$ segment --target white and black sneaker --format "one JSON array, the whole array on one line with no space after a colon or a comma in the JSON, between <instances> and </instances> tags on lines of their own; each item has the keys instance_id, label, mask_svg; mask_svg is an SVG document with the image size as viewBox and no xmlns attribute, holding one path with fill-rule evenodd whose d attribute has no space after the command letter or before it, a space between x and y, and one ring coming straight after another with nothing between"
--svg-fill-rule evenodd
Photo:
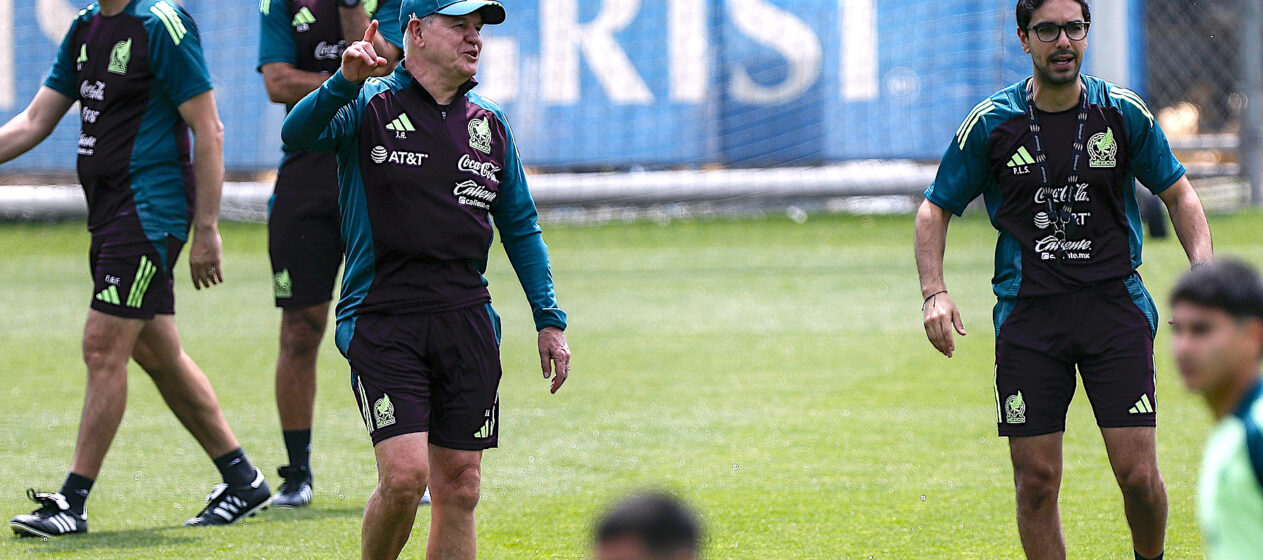
<instances>
[{"instance_id":1,"label":"white and black sneaker","mask_svg":"<svg viewBox=\"0 0 1263 560\"><path fill-rule=\"evenodd\" d=\"M273 498L272 505L277 507L292 508L304 507L311 503L313 495L313 481L310 469L306 466L295 467L287 465L278 468L278 473L283 479L283 483L277 495Z\"/></svg>"},{"instance_id":2,"label":"white and black sneaker","mask_svg":"<svg viewBox=\"0 0 1263 560\"><path fill-rule=\"evenodd\" d=\"M42 506L31 513L17 516L9 521L14 533L20 537L40 537L47 538L75 534L84 534L88 532L86 513L77 513L71 510L66 498L61 493L44 493L28 489L27 497Z\"/></svg>"},{"instance_id":3,"label":"white and black sneaker","mask_svg":"<svg viewBox=\"0 0 1263 560\"><path fill-rule=\"evenodd\" d=\"M208 504L197 516L185 522L184 526L214 526L231 524L243 518L255 515L259 511L266 509L272 500L272 495L261 471L255 467L256 477L250 485L239 487L231 487L225 483L217 484L207 498Z\"/></svg>"}]
</instances>

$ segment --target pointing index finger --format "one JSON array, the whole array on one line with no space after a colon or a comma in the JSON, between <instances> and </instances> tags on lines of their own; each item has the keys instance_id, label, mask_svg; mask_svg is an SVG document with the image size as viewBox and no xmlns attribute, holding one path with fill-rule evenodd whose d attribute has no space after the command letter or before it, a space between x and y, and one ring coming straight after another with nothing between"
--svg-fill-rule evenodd
<instances>
[{"instance_id":1,"label":"pointing index finger","mask_svg":"<svg viewBox=\"0 0 1263 560\"><path fill-rule=\"evenodd\" d=\"M364 42L373 43L374 39L375 41L378 25L378 20L374 19L370 23L365 32L363 39Z\"/></svg>"}]
</instances>

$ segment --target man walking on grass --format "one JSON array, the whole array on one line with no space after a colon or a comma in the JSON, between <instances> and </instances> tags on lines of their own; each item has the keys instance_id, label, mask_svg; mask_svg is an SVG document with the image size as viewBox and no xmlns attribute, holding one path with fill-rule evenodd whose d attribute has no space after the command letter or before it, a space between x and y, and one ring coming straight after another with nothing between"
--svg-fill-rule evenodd
<instances>
[{"instance_id":1,"label":"man walking on grass","mask_svg":"<svg viewBox=\"0 0 1263 560\"><path fill-rule=\"evenodd\" d=\"M338 154L343 239L346 244L346 263L335 338L351 369L353 389L374 446L379 481L365 508L361 552L364 559L396 559L409 538L419 502L428 483L433 501L427 555L431 559L473 559L476 555L474 511L480 496L482 451L497 446L499 429L499 323L483 278L493 233L492 218L532 308L542 368L554 394L568 378L570 353L565 338L566 317L555 299L548 255L513 137L500 108L472 91L482 47L481 27L504 21L506 11L499 2L483 0L404 0L401 18L406 57L388 77L368 79L388 63L373 48L377 23L343 54L341 70L294 107L281 130L287 147Z\"/></svg>"}]
</instances>

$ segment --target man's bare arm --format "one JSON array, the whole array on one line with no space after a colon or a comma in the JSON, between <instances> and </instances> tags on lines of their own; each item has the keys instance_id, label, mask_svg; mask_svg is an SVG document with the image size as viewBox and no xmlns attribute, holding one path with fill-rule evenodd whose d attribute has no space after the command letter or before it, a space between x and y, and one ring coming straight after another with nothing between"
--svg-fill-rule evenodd
<instances>
[{"instance_id":1,"label":"man's bare arm","mask_svg":"<svg viewBox=\"0 0 1263 560\"><path fill-rule=\"evenodd\" d=\"M966 335L962 318L951 297L947 292L943 275L943 265L947 228L951 217L951 213L926 199L918 210L915 221L915 255L920 281L923 300L923 323L928 338L935 348L948 357L952 356L955 349L953 329L962 336Z\"/></svg>"},{"instance_id":2,"label":"man's bare arm","mask_svg":"<svg viewBox=\"0 0 1263 560\"><path fill-rule=\"evenodd\" d=\"M194 286L199 289L223 282L221 241L217 227L224 172L223 147L223 125L219 118L213 92L208 90L182 103L178 109L183 120L189 125L194 135L194 173L196 189L193 217L193 241L189 253L190 267Z\"/></svg>"},{"instance_id":3,"label":"man's bare arm","mask_svg":"<svg viewBox=\"0 0 1263 560\"><path fill-rule=\"evenodd\" d=\"M269 99L273 102L291 105L295 104L309 93L319 87L330 76L324 73L300 70L288 63L282 62L272 62L263 65L261 69Z\"/></svg>"},{"instance_id":4,"label":"man's bare arm","mask_svg":"<svg viewBox=\"0 0 1263 560\"><path fill-rule=\"evenodd\" d=\"M30 150L44 140L54 129L62 117L73 104L74 100L46 86L42 86L25 109L0 127L0 163L7 162Z\"/></svg>"},{"instance_id":5,"label":"man's bare arm","mask_svg":"<svg viewBox=\"0 0 1263 560\"><path fill-rule=\"evenodd\" d=\"M1199 198L1188 179L1184 177L1158 195L1167 207L1173 226L1190 262L1194 265L1209 263L1213 258L1213 247L1211 233L1204 210Z\"/></svg>"}]
</instances>

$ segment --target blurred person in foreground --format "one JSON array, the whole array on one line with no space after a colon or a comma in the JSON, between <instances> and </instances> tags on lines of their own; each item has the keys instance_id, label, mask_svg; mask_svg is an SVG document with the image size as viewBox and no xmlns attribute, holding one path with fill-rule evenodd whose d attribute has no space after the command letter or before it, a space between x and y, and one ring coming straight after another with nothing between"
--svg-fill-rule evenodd
<instances>
[{"instance_id":1,"label":"blurred person in foreground","mask_svg":"<svg viewBox=\"0 0 1263 560\"><path fill-rule=\"evenodd\" d=\"M1260 377L1260 361L1263 356L1263 283L1254 269L1236 260L1221 260L1188 272L1179 282L1171 297L1173 348L1178 369L1187 388L1203 397L1217 423L1206 446L1199 483L1199 514L1209 560L1255 560L1263 558L1263 384Z\"/></svg>"},{"instance_id":2,"label":"blurred person in foreground","mask_svg":"<svg viewBox=\"0 0 1263 560\"><path fill-rule=\"evenodd\" d=\"M696 514L680 501L668 495L659 493L645 493L627 499L617 504L604 514L597 524L595 531L595 547L594 560L693 560L699 557L702 531Z\"/></svg>"}]
</instances>

